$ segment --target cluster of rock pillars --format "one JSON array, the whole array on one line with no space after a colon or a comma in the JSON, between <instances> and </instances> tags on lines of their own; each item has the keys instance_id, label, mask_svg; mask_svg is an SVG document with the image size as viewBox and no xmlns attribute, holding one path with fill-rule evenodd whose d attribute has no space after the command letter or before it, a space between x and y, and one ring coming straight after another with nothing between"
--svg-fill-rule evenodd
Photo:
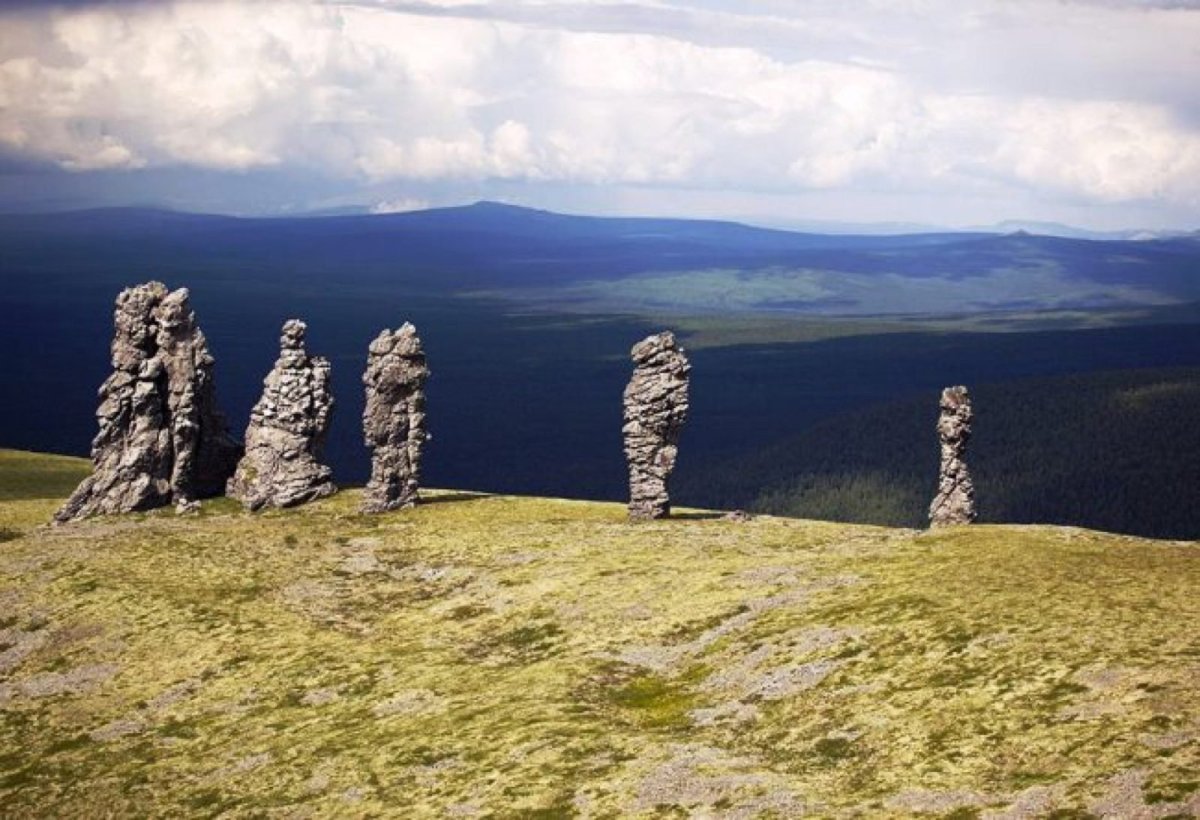
<instances>
[{"instance_id":1,"label":"cluster of rock pillars","mask_svg":"<svg viewBox=\"0 0 1200 820\"><path fill-rule=\"evenodd\" d=\"M188 301L189 291L151 282L123 290L116 300L111 374L99 389L98 432L92 443L93 470L54 516L60 523L95 515L131 512L174 504L181 512L195 509L200 499L226 493L250 510L298 505L336 492L331 469L321 461L333 407L329 360L306 352L304 322L292 319L283 324L279 357L265 379L262 395L252 410L243 445L236 440L217 404L213 376L214 361ZM362 511L372 513L409 507L418 503L422 449L427 439L424 386L430 374L417 330L408 322L396 330L384 330L370 343L363 381L365 387L364 438L372 454L371 476L363 494ZM629 517L636 520L664 518L670 514L668 481L676 462L680 435L687 419L690 363L670 331L649 336L632 347L633 374L624 392L624 449L629 471ZM932 527L968 523L975 519L974 487L964 459L973 413L965 386L944 389L937 429L942 449L938 491L928 511Z\"/></svg>"}]
</instances>

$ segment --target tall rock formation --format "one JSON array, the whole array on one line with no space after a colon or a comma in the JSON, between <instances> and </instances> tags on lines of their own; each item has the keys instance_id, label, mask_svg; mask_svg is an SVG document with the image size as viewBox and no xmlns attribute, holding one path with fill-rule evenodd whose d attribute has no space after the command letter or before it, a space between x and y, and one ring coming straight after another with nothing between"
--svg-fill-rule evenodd
<instances>
[{"instance_id":1,"label":"tall rock formation","mask_svg":"<svg viewBox=\"0 0 1200 820\"><path fill-rule=\"evenodd\" d=\"M363 377L366 393L366 405L363 417L365 442L372 451L372 473L364 491L362 512L381 512L416 505L418 497L422 448L428 437L425 425L425 402L424 385L429 373L421 343L413 324L406 323L396 331L385 330L369 345L368 362Z\"/></svg>"},{"instance_id":2,"label":"tall rock formation","mask_svg":"<svg viewBox=\"0 0 1200 820\"><path fill-rule=\"evenodd\" d=\"M937 425L941 454L938 491L930 506L929 514L931 527L937 527L972 523L976 517L974 486L965 461L965 453L970 436L973 413L967 388L962 386L946 387L942 392L940 402L940 415Z\"/></svg>"},{"instance_id":3,"label":"tall rock formation","mask_svg":"<svg viewBox=\"0 0 1200 820\"><path fill-rule=\"evenodd\" d=\"M100 429L92 444L93 474L84 480L54 517L58 523L98 514L112 514L148 509L174 503L182 512L194 508L200 498L220 494L241 453L241 447L229 433L227 422L217 406L213 376L214 360L189 304L186 288L171 292L160 282L151 282L123 290L118 296L114 316L115 331L111 349L113 371L100 388L97 416Z\"/></svg>"},{"instance_id":4,"label":"tall rock formation","mask_svg":"<svg viewBox=\"0 0 1200 820\"><path fill-rule=\"evenodd\" d=\"M305 348L306 324L297 320L289 320L282 327L280 356L265 379L263 394L253 409L246 434L245 453L227 487L227 494L241 501L247 509L256 510L265 506L290 507L332 494L337 490L331 480L332 470L321 462L324 442L330 423L333 400L330 382L330 364L326 359L309 355Z\"/></svg>"},{"instance_id":5,"label":"tall rock formation","mask_svg":"<svg viewBox=\"0 0 1200 820\"><path fill-rule=\"evenodd\" d=\"M690 365L671 332L664 332L646 338L632 347L631 356L635 366L633 375L624 392L624 448L629 470L630 491L629 516L635 520L663 518L670 513L670 504L667 482L676 462L679 437L688 414L688 377Z\"/></svg>"}]
</instances>

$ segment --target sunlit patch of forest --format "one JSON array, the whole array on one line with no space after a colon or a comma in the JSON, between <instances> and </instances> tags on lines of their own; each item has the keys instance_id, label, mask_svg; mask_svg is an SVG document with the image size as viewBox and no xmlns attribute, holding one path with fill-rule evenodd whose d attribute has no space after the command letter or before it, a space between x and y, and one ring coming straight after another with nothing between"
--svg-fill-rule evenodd
<instances>
[{"instance_id":1,"label":"sunlit patch of forest","mask_svg":"<svg viewBox=\"0 0 1200 820\"><path fill-rule=\"evenodd\" d=\"M1200 399L1200 368L1114 371L971 386L977 418L969 453L982 521L1014 523L1070 523L1111 531L1170 538L1196 538L1200 533L1200 506L1195 503L1200 481L1200 430L1194 413ZM727 466L681 488L692 503L747 507L756 511L809 518L922 527L937 476L936 395L920 395L846 412Z\"/></svg>"}]
</instances>

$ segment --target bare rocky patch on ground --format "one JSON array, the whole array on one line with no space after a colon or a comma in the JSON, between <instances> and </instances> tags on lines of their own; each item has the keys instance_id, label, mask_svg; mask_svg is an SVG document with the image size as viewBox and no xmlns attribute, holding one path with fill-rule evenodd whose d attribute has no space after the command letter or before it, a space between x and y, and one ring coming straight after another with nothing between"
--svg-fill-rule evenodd
<instances>
[{"instance_id":1,"label":"bare rocky patch on ground","mask_svg":"<svg viewBox=\"0 0 1200 820\"><path fill-rule=\"evenodd\" d=\"M115 664L91 664L70 669L64 672L46 672L10 682L0 684L0 705L6 705L9 701L19 698L37 699L61 695L73 695L93 691L118 673L119 667Z\"/></svg>"},{"instance_id":2,"label":"bare rocky patch on ground","mask_svg":"<svg viewBox=\"0 0 1200 820\"><path fill-rule=\"evenodd\" d=\"M653 766L641 779L629 808L635 812L682 810L692 815L712 814L726 818L746 818L763 816L769 813L787 817L802 816L805 812L805 802L788 788L782 778L771 773L756 761L731 755L723 750L698 744L679 744L668 748L669 757Z\"/></svg>"}]
</instances>

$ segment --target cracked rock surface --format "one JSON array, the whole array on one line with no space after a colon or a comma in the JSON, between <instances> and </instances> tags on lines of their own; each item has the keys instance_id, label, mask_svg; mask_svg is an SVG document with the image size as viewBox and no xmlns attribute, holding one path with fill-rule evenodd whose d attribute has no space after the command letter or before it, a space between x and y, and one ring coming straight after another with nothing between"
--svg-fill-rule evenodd
<instances>
[{"instance_id":1,"label":"cracked rock surface","mask_svg":"<svg viewBox=\"0 0 1200 820\"><path fill-rule=\"evenodd\" d=\"M363 512L382 512L415 505L418 501L422 448L428 437L425 424L425 382L429 375L425 354L413 324L406 323L396 331L385 330L370 344L367 367L363 377L366 393L366 404L363 417L365 442L372 451L372 467L370 479L364 490L362 508Z\"/></svg>"},{"instance_id":2,"label":"cracked rock surface","mask_svg":"<svg viewBox=\"0 0 1200 820\"><path fill-rule=\"evenodd\" d=\"M688 414L688 377L690 365L671 332L663 332L646 338L632 347L631 356L635 366L633 375L624 392L624 450L628 464L630 489L629 516L636 520L663 518L670 513L670 502L667 483L676 462L679 438Z\"/></svg>"},{"instance_id":3,"label":"cracked rock surface","mask_svg":"<svg viewBox=\"0 0 1200 820\"><path fill-rule=\"evenodd\" d=\"M940 401L940 415L937 425L941 453L938 491L931 504L929 514L931 527L938 527L972 523L977 516L973 482L965 461L965 453L971 433L973 413L967 387L956 386L943 389Z\"/></svg>"},{"instance_id":4,"label":"cracked rock surface","mask_svg":"<svg viewBox=\"0 0 1200 820\"><path fill-rule=\"evenodd\" d=\"M100 430L92 442L93 473L83 481L54 517L59 523L99 514L116 514L174 504L181 510L193 509L199 499L220 494L241 453L241 447L229 433L227 422L217 405L213 376L214 362L191 308L187 289L169 290L160 282L151 282L122 290L116 301L111 358L113 371L100 388L97 415Z\"/></svg>"},{"instance_id":5,"label":"cracked rock surface","mask_svg":"<svg viewBox=\"0 0 1200 820\"><path fill-rule=\"evenodd\" d=\"M332 494L337 490L331 480L332 470L321 462L324 443L329 427L333 403L329 361L322 357L310 356L305 348L306 324L293 318L283 325L279 358L265 379L263 394L253 409L246 434L245 453L227 487L227 494L241 501L247 509L256 510L265 507L290 507Z\"/></svg>"}]
</instances>

